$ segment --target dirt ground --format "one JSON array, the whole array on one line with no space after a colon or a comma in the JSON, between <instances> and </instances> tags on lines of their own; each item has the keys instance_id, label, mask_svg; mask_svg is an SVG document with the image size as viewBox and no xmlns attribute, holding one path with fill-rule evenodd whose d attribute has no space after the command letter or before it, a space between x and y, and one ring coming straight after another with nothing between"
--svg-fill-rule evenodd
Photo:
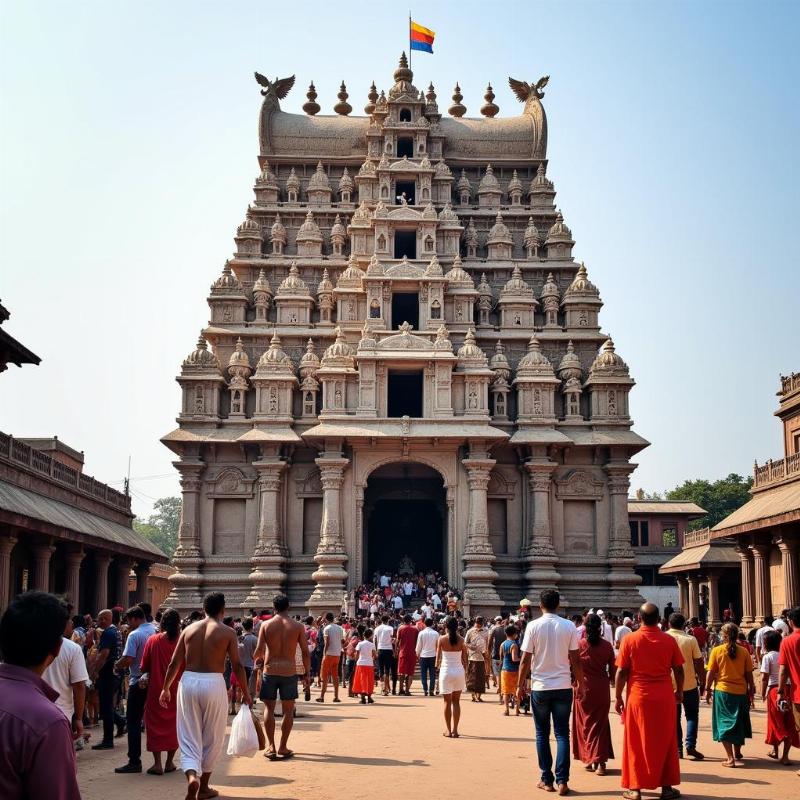
<instances>
[{"instance_id":1,"label":"dirt ground","mask_svg":"<svg viewBox=\"0 0 800 800\"><path fill-rule=\"evenodd\" d=\"M408 697L377 698L374 706L364 706L346 698L339 704L301 703L290 745L296 752L294 760L270 763L260 753L252 758L222 757L211 781L225 800L264 798L271 800L353 800L367 796L431 798L515 798L552 797L535 789L538 776L531 716L505 718L491 696L483 704L462 703L461 739L443 739L442 700L415 695ZM785 799L800 797L800 778L795 773L800 764L785 768L767 759L764 738L765 715L760 706L752 715L755 735L744 748L746 767L732 770L721 767L722 747L711 740L711 709L701 707L699 749L707 755L705 762L682 761L682 793L685 798L726 798L730 800ZM125 762L125 740L120 738L114 751L78 752L79 779L84 800L184 798L185 781L181 772L161 777L146 775L114 775L113 768ZM570 785L574 793L602 800L621 796L619 760L612 760L605 778L589 773L573 761ZM621 725L612 712L612 730L617 756L621 747ZM792 756L800 761L800 753L793 751ZM150 756L144 754L145 769Z\"/></svg>"}]
</instances>

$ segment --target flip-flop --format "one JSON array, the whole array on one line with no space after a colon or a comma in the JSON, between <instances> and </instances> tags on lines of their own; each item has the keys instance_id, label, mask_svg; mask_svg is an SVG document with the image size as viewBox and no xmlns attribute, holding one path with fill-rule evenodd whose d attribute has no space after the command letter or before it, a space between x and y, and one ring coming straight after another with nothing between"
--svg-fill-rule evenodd
<instances>
[{"instance_id":1,"label":"flip-flop","mask_svg":"<svg viewBox=\"0 0 800 800\"><path fill-rule=\"evenodd\" d=\"M323 703L325 702L324 698L317 698L316 701L318 703Z\"/></svg>"},{"instance_id":2,"label":"flip-flop","mask_svg":"<svg viewBox=\"0 0 800 800\"><path fill-rule=\"evenodd\" d=\"M455 733L452 733L451 738L459 738L460 736L457 732L453 732Z\"/></svg>"},{"instance_id":3,"label":"flip-flop","mask_svg":"<svg viewBox=\"0 0 800 800\"><path fill-rule=\"evenodd\" d=\"M154 767L152 767L148 769L147 768L146 773L150 775L156 775L160 776L164 774L164 770L162 769L158 769Z\"/></svg>"},{"instance_id":4,"label":"flip-flop","mask_svg":"<svg viewBox=\"0 0 800 800\"><path fill-rule=\"evenodd\" d=\"M721 766L727 768L735 768L736 766L735 761L732 761L724 760L721 762Z\"/></svg>"},{"instance_id":5,"label":"flip-flop","mask_svg":"<svg viewBox=\"0 0 800 800\"><path fill-rule=\"evenodd\" d=\"M641 795L639 792L635 792L631 790L627 790L623 792L622 797L626 800L641 800Z\"/></svg>"},{"instance_id":6,"label":"flip-flop","mask_svg":"<svg viewBox=\"0 0 800 800\"><path fill-rule=\"evenodd\" d=\"M659 800L674 800L682 796L679 790L673 788L668 793L663 793L659 796Z\"/></svg>"},{"instance_id":7,"label":"flip-flop","mask_svg":"<svg viewBox=\"0 0 800 800\"><path fill-rule=\"evenodd\" d=\"M172 773L173 772L177 771L177 767L174 765L168 768L166 766L164 769L164 774Z\"/></svg>"},{"instance_id":8,"label":"flip-flop","mask_svg":"<svg viewBox=\"0 0 800 800\"><path fill-rule=\"evenodd\" d=\"M276 752L274 751L267 751L264 753L264 757L271 761L276 761L278 760L278 756Z\"/></svg>"},{"instance_id":9,"label":"flip-flop","mask_svg":"<svg viewBox=\"0 0 800 800\"><path fill-rule=\"evenodd\" d=\"M441 735L446 738L452 738L452 734L447 732L446 732Z\"/></svg>"},{"instance_id":10,"label":"flip-flop","mask_svg":"<svg viewBox=\"0 0 800 800\"><path fill-rule=\"evenodd\" d=\"M537 788L538 788L547 792L554 792L556 791L553 785L541 781L537 784Z\"/></svg>"},{"instance_id":11,"label":"flip-flop","mask_svg":"<svg viewBox=\"0 0 800 800\"><path fill-rule=\"evenodd\" d=\"M341 703L341 700L338 698L334 698L333 703Z\"/></svg>"},{"instance_id":12,"label":"flip-flop","mask_svg":"<svg viewBox=\"0 0 800 800\"><path fill-rule=\"evenodd\" d=\"M778 760L778 754L776 753L768 752L767 755L767 757L773 759Z\"/></svg>"},{"instance_id":13,"label":"flip-flop","mask_svg":"<svg viewBox=\"0 0 800 800\"><path fill-rule=\"evenodd\" d=\"M290 759L295 755L294 751L289 750L285 753L281 754L280 752L278 755L280 759L281 760L286 760Z\"/></svg>"}]
</instances>

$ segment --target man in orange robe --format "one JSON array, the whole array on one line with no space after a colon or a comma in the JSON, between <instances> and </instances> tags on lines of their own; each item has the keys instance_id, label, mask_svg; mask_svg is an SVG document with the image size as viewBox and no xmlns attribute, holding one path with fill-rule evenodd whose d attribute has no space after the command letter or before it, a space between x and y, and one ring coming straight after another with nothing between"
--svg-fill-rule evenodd
<instances>
[{"instance_id":1,"label":"man in orange robe","mask_svg":"<svg viewBox=\"0 0 800 800\"><path fill-rule=\"evenodd\" d=\"M681 795L673 786L680 783L680 768L674 735L677 704L682 702L684 673L682 665L684 661L676 640L658 628L659 610L653 603L647 603L639 609L642 625L637 631L623 638L617 660L615 711L622 716L624 728L622 776L623 797L627 800L641 800L641 790L662 787L661 800L671 800ZM623 689L628 686L626 698L623 702ZM671 675L675 678L676 691L672 685Z\"/></svg>"}]
</instances>

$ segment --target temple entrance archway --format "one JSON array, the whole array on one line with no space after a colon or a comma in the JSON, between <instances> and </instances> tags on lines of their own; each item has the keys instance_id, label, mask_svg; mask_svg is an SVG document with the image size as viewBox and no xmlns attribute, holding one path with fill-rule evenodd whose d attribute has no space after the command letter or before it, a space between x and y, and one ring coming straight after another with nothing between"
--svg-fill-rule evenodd
<instances>
[{"instance_id":1,"label":"temple entrance archway","mask_svg":"<svg viewBox=\"0 0 800 800\"><path fill-rule=\"evenodd\" d=\"M446 491L441 474L431 467L415 462L402 462L383 465L370 474L364 494L364 536L363 581L371 580L376 571L387 570L391 573L398 572L403 561L412 562L416 572L435 570L445 574L447 561L447 508Z\"/></svg>"}]
</instances>

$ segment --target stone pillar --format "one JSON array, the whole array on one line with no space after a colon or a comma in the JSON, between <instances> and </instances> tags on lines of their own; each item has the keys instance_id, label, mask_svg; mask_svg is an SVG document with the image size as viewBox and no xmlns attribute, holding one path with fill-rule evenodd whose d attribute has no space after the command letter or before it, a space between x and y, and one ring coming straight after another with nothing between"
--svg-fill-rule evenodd
<instances>
[{"instance_id":1,"label":"stone pillar","mask_svg":"<svg viewBox=\"0 0 800 800\"><path fill-rule=\"evenodd\" d=\"M177 571L169 578L172 588L164 603L181 611L188 611L202 606L202 575L200 569L203 563L201 552L199 517L199 497L202 484L201 476L206 464L198 459L188 459L172 463L179 472L182 492L182 505L177 548L171 562Z\"/></svg>"},{"instance_id":2,"label":"stone pillar","mask_svg":"<svg viewBox=\"0 0 800 800\"><path fill-rule=\"evenodd\" d=\"M774 542L778 547L781 554L785 608L794 608L800 605L800 573L798 569L798 539L782 536L775 538Z\"/></svg>"},{"instance_id":3,"label":"stone pillar","mask_svg":"<svg viewBox=\"0 0 800 800\"><path fill-rule=\"evenodd\" d=\"M282 567L287 554L283 541L280 523L280 505L281 477L286 463L276 457L253 462L253 466L258 470L260 491L259 522L256 546L251 560L252 570L249 577L252 584L250 591L244 602L245 607L270 607L274 596L283 591L287 576Z\"/></svg>"},{"instance_id":4,"label":"stone pillar","mask_svg":"<svg viewBox=\"0 0 800 800\"><path fill-rule=\"evenodd\" d=\"M96 551L94 558L95 564L95 585L94 608L90 611L95 617L99 611L108 608L108 571L111 560L111 555Z\"/></svg>"},{"instance_id":5,"label":"stone pillar","mask_svg":"<svg viewBox=\"0 0 800 800\"><path fill-rule=\"evenodd\" d=\"M4 611L11 599L11 553L18 540L14 535L2 535L0 538L0 612Z\"/></svg>"},{"instance_id":6,"label":"stone pillar","mask_svg":"<svg viewBox=\"0 0 800 800\"><path fill-rule=\"evenodd\" d=\"M713 570L708 572L707 578L708 592L708 624L718 631L722 623L719 604L719 574Z\"/></svg>"},{"instance_id":7,"label":"stone pillar","mask_svg":"<svg viewBox=\"0 0 800 800\"><path fill-rule=\"evenodd\" d=\"M754 609L753 568L753 562L752 555L747 545L739 545L736 549L740 559L741 571L742 614L741 623L742 627L749 627L753 625L755 616Z\"/></svg>"},{"instance_id":8,"label":"stone pillar","mask_svg":"<svg viewBox=\"0 0 800 800\"><path fill-rule=\"evenodd\" d=\"M55 546L49 544L37 544L32 546L31 550L33 554L33 570L32 589L36 591L46 592L50 592L50 563L52 554L55 550Z\"/></svg>"},{"instance_id":9,"label":"stone pillar","mask_svg":"<svg viewBox=\"0 0 800 800\"><path fill-rule=\"evenodd\" d=\"M464 568L463 573L465 599L469 601L471 614L495 615L500 608L501 602L495 586L497 574L492 567L494 556L488 534L488 515L487 492L491 470L497 461L492 459L470 455L468 459L463 459L462 463L466 469L469 488L469 512L467 534L463 555Z\"/></svg>"},{"instance_id":10,"label":"stone pillar","mask_svg":"<svg viewBox=\"0 0 800 800\"><path fill-rule=\"evenodd\" d=\"M118 605L127 611L129 600L129 584L131 565L131 559L126 557L115 557L114 594L111 600L111 605Z\"/></svg>"},{"instance_id":11,"label":"stone pillar","mask_svg":"<svg viewBox=\"0 0 800 800\"><path fill-rule=\"evenodd\" d=\"M688 615L690 619L693 617L699 617L699 577L693 573L688 576Z\"/></svg>"},{"instance_id":12,"label":"stone pillar","mask_svg":"<svg viewBox=\"0 0 800 800\"><path fill-rule=\"evenodd\" d=\"M540 591L546 588L555 588L561 578L555 567L557 559L552 537L550 499L552 474L557 464L545 458L528 461L524 466L528 473L531 501L530 515L532 522L524 555L528 564L528 570L525 575L526 587L526 595L530 598L536 599Z\"/></svg>"},{"instance_id":13,"label":"stone pillar","mask_svg":"<svg viewBox=\"0 0 800 800\"><path fill-rule=\"evenodd\" d=\"M611 520L607 558L609 569L606 579L609 585L609 593L608 604L614 607L630 607L643 601L635 589L641 581L634 571L635 559L630 543L630 529L628 515L628 495L630 487L630 474L636 467L626 462L609 462L605 467L610 502Z\"/></svg>"},{"instance_id":14,"label":"stone pillar","mask_svg":"<svg viewBox=\"0 0 800 800\"><path fill-rule=\"evenodd\" d=\"M64 559L66 568L65 581L65 593L68 599L75 609L75 613L82 613L83 609L80 608L80 566L86 554L81 547L67 549L64 554Z\"/></svg>"},{"instance_id":15,"label":"stone pillar","mask_svg":"<svg viewBox=\"0 0 800 800\"><path fill-rule=\"evenodd\" d=\"M676 577L679 591L679 601L680 613L687 617L688 617L689 602L689 594L688 581L686 577Z\"/></svg>"},{"instance_id":16,"label":"stone pillar","mask_svg":"<svg viewBox=\"0 0 800 800\"><path fill-rule=\"evenodd\" d=\"M769 572L769 557L770 545L761 543L749 545L753 555L754 575L754 587L755 609L754 623L759 627L763 625L765 616L771 613L771 606Z\"/></svg>"},{"instance_id":17,"label":"stone pillar","mask_svg":"<svg viewBox=\"0 0 800 800\"><path fill-rule=\"evenodd\" d=\"M149 602L148 581L151 565L149 562L138 562L135 568L136 581L135 602Z\"/></svg>"},{"instance_id":18,"label":"stone pillar","mask_svg":"<svg viewBox=\"0 0 800 800\"><path fill-rule=\"evenodd\" d=\"M311 575L315 583L315 587L307 603L309 610L314 613L340 610L346 589L347 573L345 566L348 558L341 529L340 491L344 478L344 472L349 463L349 459L344 458L338 453L326 453L315 461L319 468L323 492L323 505L319 544L314 559L319 568Z\"/></svg>"}]
</instances>

